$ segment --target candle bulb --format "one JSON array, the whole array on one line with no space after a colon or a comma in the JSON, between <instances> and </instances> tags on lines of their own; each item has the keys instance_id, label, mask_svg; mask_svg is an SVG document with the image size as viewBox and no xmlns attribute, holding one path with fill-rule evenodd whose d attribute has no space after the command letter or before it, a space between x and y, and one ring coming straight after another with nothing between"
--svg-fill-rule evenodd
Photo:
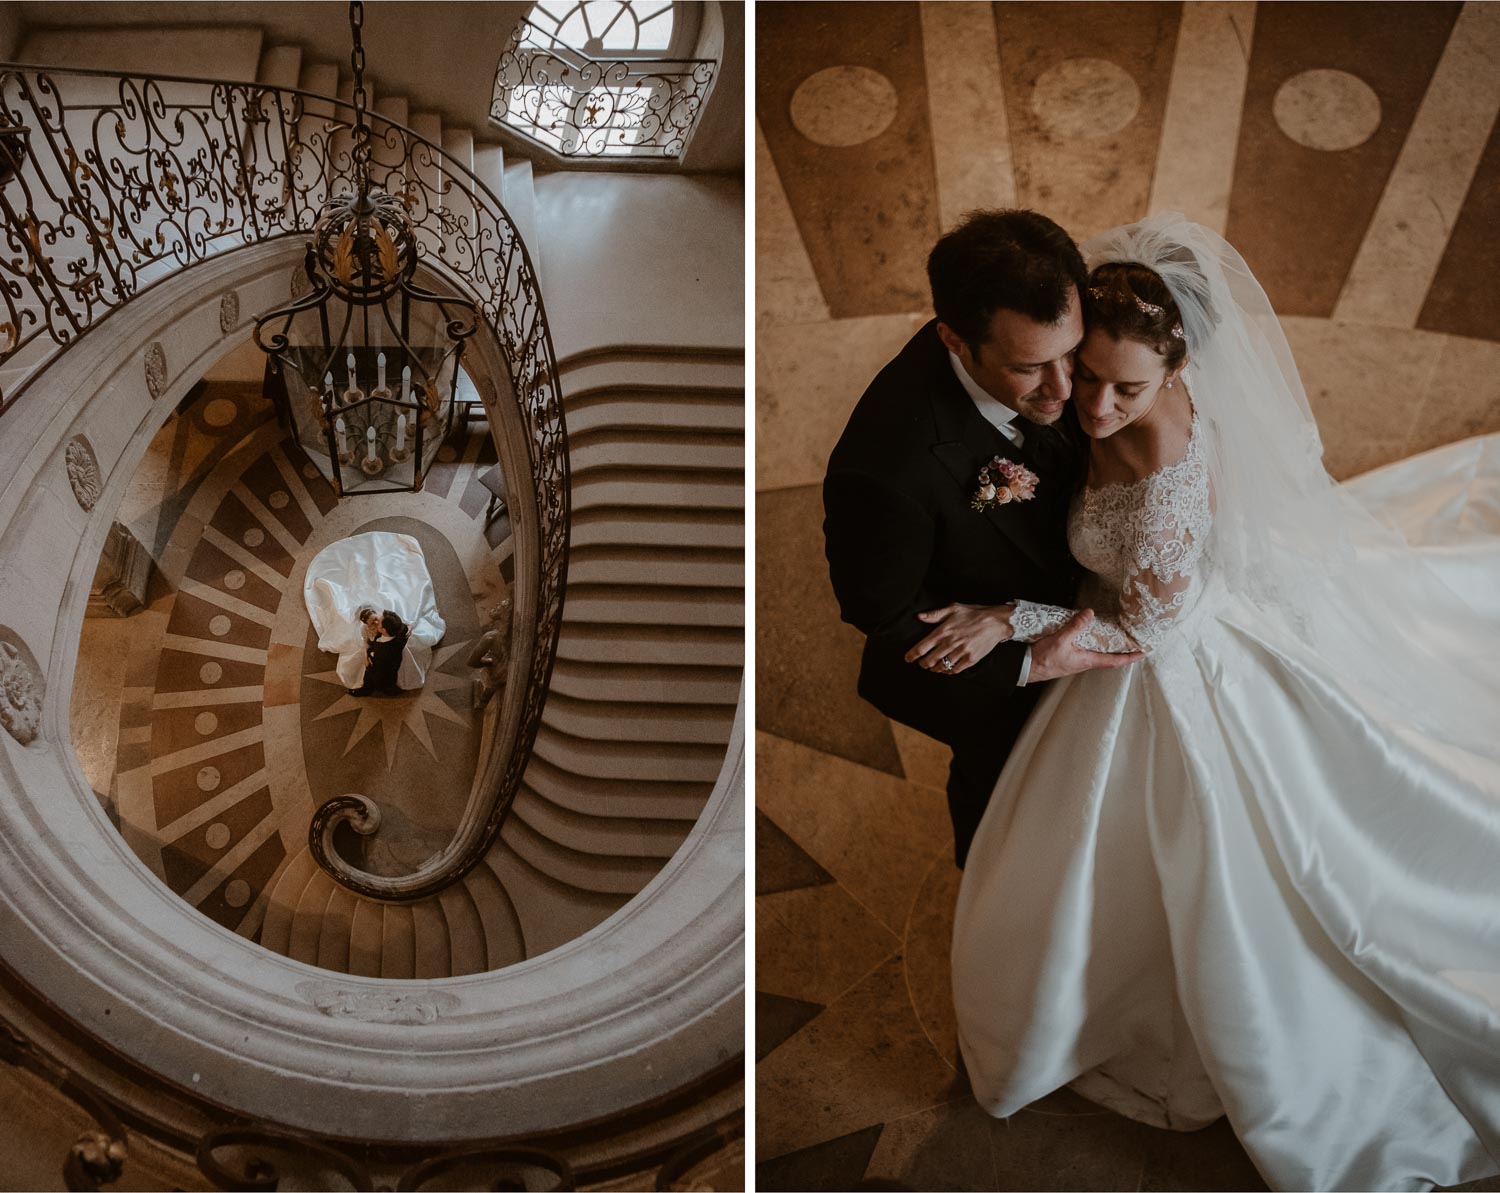
<instances>
[{"instance_id":1,"label":"candle bulb","mask_svg":"<svg viewBox=\"0 0 1500 1193\"><path fill-rule=\"evenodd\" d=\"M348 389L353 391L356 387L356 367L354 354L351 352L346 356L346 361L348 373Z\"/></svg>"},{"instance_id":2,"label":"candle bulb","mask_svg":"<svg viewBox=\"0 0 1500 1193\"><path fill-rule=\"evenodd\" d=\"M402 376L402 402L410 402L411 398L411 369L409 365L403 367Z\"/></svg>"},{"instance_id":3,"label":"candle bulb","mask_svg":"<svg viewBox=\"0 0 1500 1193\"><path fill-rule=\"evenodd\" d=\"M346 460L349 454L345 420L339 416L335 421L335 426L338 442L339 457Z\"/></svg>"},{"instance_id":4,"label":"candle bulb","mask_svg":"<svg viewBox=\"0 0 1500 1193\"><path fill-rule=\"evenodd\" d=\"M377 458L376 445L376 429L372 426L367 429L367 459L373 463Z\"/></svg>"},{"instance_id":5,"label":"candle bulb","mask_svg":"<svg viewBox=\"0 0 1500 1193\"><path fill-rule=\"evenodd\" d=\"M382 352L377 355L378 384L378 388L382 390L386 389L386 355Z\"/></svg>"},{"instance_id":6,"label":"candle bulb","mask_svg":"<svg viewBox=\"0 0 1500 1193\"><path fill-rule=\"evenodd\" d=\"M336 405L335 393L332 372L325 373L324 382L325 387L328 393L330 405Z\"/></svg>"},{"instance_id":7,"label":"candle bulb","mask_svg":"<svg viewBox=\"0 0 1500 1193\"><path fill-rule=\"evenodd\" d=\"M405 444L407 421L405 414L398 414L396 426L395 450L399 453L405 451Z\"/></svg>"}]
</instances>

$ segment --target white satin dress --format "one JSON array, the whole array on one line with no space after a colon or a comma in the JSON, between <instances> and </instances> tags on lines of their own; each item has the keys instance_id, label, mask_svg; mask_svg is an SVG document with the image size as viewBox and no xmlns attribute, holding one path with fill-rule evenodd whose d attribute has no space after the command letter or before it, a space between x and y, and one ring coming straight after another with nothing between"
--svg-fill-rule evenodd
<instances>
[{"instance_id":1,"label":"white satin dress","mask_svg":"<svg viewBox=\"0 0 1500 1193\"><path fill-rule=\"evenodd\" d=\"M387 532L368 532L338 540L319 552L309 564L304 584L304 599L318 638L319 649L338 655L337 673L348 689L360 687L366 664L366 640L356 614L361 605L395 612L411 630L398 674L398 687L409 690L423 687L434 647L442 638L447 628L437 609L433 585L419 541L412 536Z\"/></svg>"},{"instance_id":2,"label":"white satin dress","mask_svg":"<svg viewBox=\"0 0 1500 1193\"><path fill-rule=\"evenodd\" d=\"M1332 672L1315 650L1225 585L1214 573L1207 470L1197 423L1183 460L1135 483L1085 491L1075 503L1068 532L1074 554L1095 575L1088 602L1101 613L1100 639L1127 632L1151 653L1130 668L1093 671L1053 682L1014 748L967 860L952 937L953 987L961 1048L977 1099L1002 1118L1063 1085L1132 1118L1171 1129L1194 1130L1225 1114L1269 1186L1283 1190L1410 1190L1477 1179L1500 1170L1500 973L1500 678L1487 708L1473 693L1420 729L1392 703ZM1389 516L1464 602L1467 624L1409 627L1495 656L1500 636L1500 435L1447 447L1373 473L1346 486L1362 503ZM1016 615L1026 637L1059 623L1069 612L1034 605Z\"/></svg>"}]
</instances>

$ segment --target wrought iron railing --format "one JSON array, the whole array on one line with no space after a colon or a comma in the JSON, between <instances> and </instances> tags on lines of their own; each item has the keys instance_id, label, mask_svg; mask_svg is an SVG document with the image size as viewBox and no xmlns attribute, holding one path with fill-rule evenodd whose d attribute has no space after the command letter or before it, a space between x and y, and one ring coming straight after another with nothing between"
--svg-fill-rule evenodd
<instances>
[{"instance_id":1,"label":"wrought iron railing","mask_svg":"<svg viewBox=\"0 0 1500 1193\"><path fill-rule=\"evenodd\" d=\"M63 1095L92 1120L59 1159L64 1186L71 1193L93 1193L126 1177L132 1137L144 1135L192 1162L213 1187L229 1190L276 1190L287 1176L300 1188L328 1188L335 1176L352 1190L393 1190L416 1193L441 1180L439 1187L572 1190L580 1183L601 1182L654 1169L656 1190L743 1189L743 1113L736 1111L718 1122L577 1173L567 1157L578 1143L567 1135L520 1140L498 1138L464 1143L390 1145L359 1143L232 1117L217 1109L210 1111L217 1123L198 1133L189 1123L164 1120L107 1092L69 1067L0 1018L0 1063L28 1072ZM596 1142L609 1137L610 1125L602 1122L586 1133ZM455 1187L453 1174L466 1178Z\"/></svg>"},{"instance_id":2,"label":"wrought iron railing","mask_svg":"<svg viewBox=\"0 0 1500 1193\"><path fill-rule=\"evenodd\" d=\"M0 257L0 368L10 363L25 379L0 399L0 418L24 398L46 368L78 338L161 279L232 249L309 232L326 198L354 190L350 105L293 89L165 76L127 75L0 64L0 210L5 228ZM510 216L495 196L462 164L419 135L373 113L373 182L402 200L416 225L420 259L476 301L505 356L526 441L539 525L536 637L514 746L503 759L491 759L480 786L490 799L482 815L467 815L455 841L416 874L393 880L364 873L320 847L339 816L360 822L368 808L324 805L311 831L315 856L337 881L373 898L420 899L450 885L478 864L498 834L529 760L555 659L566 578L570 510L568 456L557 370L534 266Z\"/></svg>"},{"instance_id":3,"label":"wrought iron railing","mask_svg":"<svg viewBox=\"0 0 1500 1193\"><path fill-rule=\"evenodd\" d=\"M716 71L716 62L704 59L596 61L572 50L550 49L537 43L531 25L522 21L513 32L498 65L490 114L491 120L564 159L680 159L691 136Z\"/></svg>"}]
</instances>

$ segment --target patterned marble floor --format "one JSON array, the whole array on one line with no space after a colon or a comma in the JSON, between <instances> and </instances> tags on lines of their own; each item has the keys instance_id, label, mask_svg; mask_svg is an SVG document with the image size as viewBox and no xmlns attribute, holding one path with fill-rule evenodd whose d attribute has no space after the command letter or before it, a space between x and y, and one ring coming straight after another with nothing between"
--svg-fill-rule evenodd
<instances>
[{"instance_id":1,"label":"patterned marble floor","mask_svg":"<svg viewBox=\"0 0 1500 1193\"><path fill-rule=\"evenodd\" d=\"M74 697L74 731L83 768L131 846L175 892L223 925L253 938L263 921L267 895L288 860L303 848L311 809L336 793L358 790L378 800L386 823L365 865L383 872L405 872L447 842L468 797L483 724L472 710L467 650L482 631L483 612L507 591L512 578L509 520L503 515L486 530L482 519L489 493L476 479L497 458L487 432L460 433L443 448L422 492L338 503L332 489L276 426L257 385L209 380L196 390L154 440L119 514L159 563L147 609L128 618L90 618L85 625ZM447 629L423 689L397 697L357 700L346 695L311 625L301 593L306 565L318 550L337 539L369 529L413 534L421 543Z\"/></svg>"},{"instance_id":2,"label":"patterned marble floor","mask_svg":"<svg viewBox=\"0 0 1500 1193\"><path fill-rule=\"evenodd\" d=\"M985 3L793 4L757 4L757 1158L760 1189L847 1189L866 1178L922 1189L1250 1189L1264 1186L1225 1124L1183 1136L1133 1124L1063 1092L996 1122L973 1105L954 1045L945 951L957 883L942 792L947 750L881 716L854 695L861 636L840 622L823 563L819 487L828 453L865 384L929 316L922 265L932 241L971 207L1017 205L1043 209L1080 238L1151 211L1177 209L1221 231L1244 252L1282 316L1325 439L1329 469L1340 479L1466 436L1500 431L1500 242L1491 235L1500 213L1500 4Z\"/></svg>"}]
</instances>

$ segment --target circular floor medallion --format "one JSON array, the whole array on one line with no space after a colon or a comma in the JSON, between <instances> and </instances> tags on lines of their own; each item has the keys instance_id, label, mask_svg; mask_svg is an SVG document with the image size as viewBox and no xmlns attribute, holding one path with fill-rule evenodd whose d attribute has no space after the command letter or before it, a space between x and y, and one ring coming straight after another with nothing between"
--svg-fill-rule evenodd
<instances>
[{"instance_id":1,"label":"circular floor medallion","mask_svg":"<svg viewBox=\"0 0 1500 1193\"><path fill-rule=\"evenodd\" d=\"M1286 80L1278 90L1273 101L1273 116L1283 132L1298 144L1321 151L1339 151L1353 148L1367 141L1380 127L1382 112L1380 98L1369 85L1353 74L1339 70L1314 69L1301 72Z\"/></svg>"},{"instance_id":2,"label":"circular floor medallion","mask_svg":"<svg viewBox=\"0 0 1500 1193\"><path fill-rule=\"evenodd\" d=\"M202 736L210 736L215 732L218 726L218 718L213 712L205 712L199 714L194 721L195 731Z\"/></svg>"},{"instance_id":3,"label":"circular floor medallion","mask_svg":"<svg viewBox=\"0 0 1500 1193\"><path fill-rule=\"evenodd\" d=\"M1106 138L1120 131L1133 121L1140 109L1141 93L1132 76L1118 64L1101 58L1081 57L1066 59L1045 71L1036 81L1031 100L1033 111L1048 132L1061 139L1086 141Z\"/></svg>"},{"instance_id":4,"label":"circular floor medallion","mask_svg":"<svg viewBox=\"0 0 1500 1193\"><path fill-rule=\"evenodd\" d=\"M201 791L210 792L217 789L222 780L221 772L217 768L210 766L205 766L198 771L196 777L196 784Z\"/></svg>"},{"instance_id":5,"label":"circular floor medallion","mask_svg":"<svg viewBox=\"0 0 1500 1193\"><path fill-rule=\"evenodd\" d=\"M200 667L199 675L201 682L208 686L217 683L222 676L223 672L222 665L216 662L207 662Z\"/></svg>"},{"instance_id":6,"label":"circular floor medallion","mask_svg":"<svg viewBox=\"0 0 1500 1193\"><path fill-rule=\"evenodd\" d=\"M231 425L237 418L239 414L238 408L232 400L222 397L212 398L203 408L202 413L203 422L213 428L222 428Z\"/></svg>"},{"instance_id":7,"label":"circular floor medallion","mask_svg":"<svg viewBox=\"0 0 1500 1193\"><path fill-rule=\"evenodd\" d=\"M241 907L248 903L251 893L251 887L244 881L236 878L225 885L224 892L224 900L232 907Z\"/></svg>"},{"instance_id":8,"label":"circular floor medallion","mask_svg":"<svg viewBox=\"0 0 1500 1193\"><path fill-rule=\"evenodd\" d=\"M220 614L214 616L209 623L210 633L217 637L224 637L232 627L231 619L227 615Z\"/></svg>"},{"instance_id":9,"label":"circular floor medallion","mask_svg":"<svg viewBox=\"0 0 1500 1193\"><path fill-rule=\"evenodd\" d=\"M227 571L223 579L224 586L231 591L235 591L243 587L246 581L245 573L237 569Z\"/></svg>"},{"instance_id":10,"label":"circular floor medallion","mask_svg":"<svg viewBox=\"0 0 1500 1193\"><path fill-rule=\"evenodd\" d=\"M885 131L895 119L899 104L897 92L886 75L865 67L843 65L815 72L799 85L790 102L790 117L793 124L805 137L818 144L835 147L847 147L867 142Z\"/></svg>"},{"instance_id":11,"label":"circular floor medallion","mask_svg":"<svg viewBox=\"0 0 1500 1193\"><path fill-rule=\"evenodd\" d=\"M264 532L258 528L252 528L245 531L242 537L243 544L252 548L260 546L264 541Z\"/></svg>"},{"instance_id":12,"label":"circular floor medallion","mask_svg":"<svg viewBox=\"0 0 1500 1193\"><path fill-rule=\"evenodd\" d=\"M216 823L209 826L205 833L205 843L212 849L223 849L229 842L231 838L231 832L228 826L222 823Z\"/></svg>"},{"instance_id":13,"label":"circular floor medallion","mask_svg":"<svg viewBox=\"0 0 1500 1193\"><path fill-rule=\"evenodd\" d=\"M289 502L289 495L284 491L278 490L270 494L268 500L269 506L274 509L281 509L286 507Z\"/></svg>"}]
</instances>

